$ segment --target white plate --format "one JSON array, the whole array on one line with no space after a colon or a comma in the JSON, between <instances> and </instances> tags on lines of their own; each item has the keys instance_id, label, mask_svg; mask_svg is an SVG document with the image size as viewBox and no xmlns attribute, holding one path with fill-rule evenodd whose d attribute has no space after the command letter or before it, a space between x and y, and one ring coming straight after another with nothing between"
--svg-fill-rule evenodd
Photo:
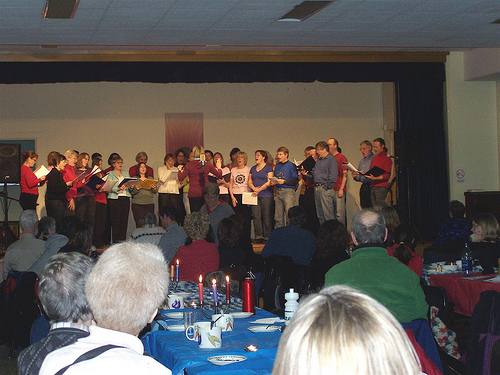
<instances>
[{"instance_id":1,"label":"white plate","mask_svg":"<svg viewBox=\"0 0 500 375\"><path fill-rule=\"evenodd\" d=\"M173 293L172 291L171 295L176 295L181 297L186 298L190 297L192 293L188 292L179 292Z\"/></svg>"},{"instance_id":2,"label":"white plate","mask_svg":"<svg viewBox=\"0 0 500 375\"><path fill-rule=\"evenodd\" d=\"M183 331L185 330L184 325L169 325L165 327L167 328L166 329L170 331L174 331L178 332Z\"/></svg>"},{"instance_id":3,"label":"white plate","mask_svg":"<svg viewBox=\"0 0 500 375\"><path fill-rule=\"evenodd\" d=\"M217 356L209 357L208 360L209 361L214 364L220 366L226 365L239 362L244 361L247 359L245 356L233 355L220 355L222 356Z\"/></svg>"},{"instance_id":4,"label":"white plate","mask_svg":"<svg viewBox=\"0 0 500 375\"><path fill-rule=\"evenodd\" d=\"M271 326L262 325L258 326L254 326L248 327L249 330L253 332L273 332L279 329L281 327L277 326Z\"/></svg>"},{"instance_id":5,"label":"white plate","mask_svg":"<svg viewBox=\"0 0 500 375\"><path fill-rule=\"evenodd\" d=\"M235 318L247 318L253 315L253 313L249 312L230 312L233 316Z\"/></svg>"},{"instance_id":6,"label":"white plate","mask_svg":"<svg viewBox=\"0 0 500 375\"><path fill-rule=\"evenodd\" d=\"M166 315L165 316L171 319L182 319L183 317L183 312L168 312L164 314Z\"/></svg>"}]
</instances>

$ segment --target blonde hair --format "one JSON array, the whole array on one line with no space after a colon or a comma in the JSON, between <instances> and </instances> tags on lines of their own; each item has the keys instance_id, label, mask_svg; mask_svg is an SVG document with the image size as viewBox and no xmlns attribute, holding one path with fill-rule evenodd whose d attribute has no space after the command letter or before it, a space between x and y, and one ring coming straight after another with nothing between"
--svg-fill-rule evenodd
<instances>
[{"instance_id":1,"label":"blonde hair","mask_svg":"<svg viewBox=\"0 0 500 375\"><path fill-rule=\"evenodd\" d=\"M145 243L139 243L123 242L110 247L102 254L89 276L85 286L85 293L98 326L109 329L127 333L137 336L150 320L155 311L165 299L168 293L169 279L168 267L161 251L156 245Z\"/></svg>"},{"instance_id":2,"label":"blonde hair","mask_svg":"<svg viewBox=\"0 0 500 375\"><path fill-rule=\"evenodd\" d=\"M236 158L241 157L245 158L244 159L244 161L245 167L247 165L248 161L248 156L245 152L241 151L240 151L236 154Z\"/></svg>"},{"instance_id":3,"label":"blonde hair","mask_svg":"<svg viewBox=\"0 0 500 375\"><path fill-rule=\"evenodd\" d=\"M420 364L416 353L406 334L394 316L381 304L366 294L346 286L334 286L323 289L319 294L311 295L301 303L281 339L273 369L272 375L291 375L314 374L320 375L333 374L365 375L370 374L398 375L402 374L417 375L421 373Z\"/></svg>"},{"instance_id":4,"label":"blonde hair","mask_svg":"<svg viewBox=\"0 0 500 375\"><path fill-rule=\"evenodd\" d=\"M77 157L78 157L78 153L74 150L67 150L64 154L64 156L68 159L74 156Z\"/></svg>"},{"instance_id":5,"label":"blonde hair","mask_svg":"<svg viewBox=\"0 0 500 375\"><path fill-rule=\"evenodd\" d=\"M473 223L474 223L481 227L484 233L483 241L488 242L495 242L499 241L500 233L500 229L499 224L496 218L492 214L488 213L484 213L482 214L477 214L473 219Z\"/></svg>"},{"instance_id":6,"label":"blonde hair","mask_svg":"<svg viewBox=\"0 0 500 375\"><path fill-rule=\"evenodd\" d=\"M196 158L200 158L200 155L204 154L205 151L204 150L203 146L199 145L197 145L192 148L193 157Z\"/></svg>"}]
</instances>

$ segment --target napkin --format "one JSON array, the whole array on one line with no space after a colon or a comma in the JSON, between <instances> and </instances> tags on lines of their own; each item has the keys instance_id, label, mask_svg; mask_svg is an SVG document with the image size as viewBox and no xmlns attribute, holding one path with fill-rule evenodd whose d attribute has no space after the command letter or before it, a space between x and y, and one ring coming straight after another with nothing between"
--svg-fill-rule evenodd
<instances>
[{"instance_id":1,"label":"napkin","mask_svg":"<svg viewBox=\"0 0 500 375\"><path fill-rule=\"evenodd\" d=\"M259 319L248 323L266 324L272 324L278 322L285 322L285 320L278 317L274 317L270 318L267 318Z\"/></svg>"},{"instance_id":2,"label":"napkin","mask_svg":"<svg viewBox=\"0 0 500 375\"><path fill-rule=\"evenodd\" d=\"M496 283L500 283L500 275L498 276L497 276L487 280L485 280L485 282Z\"/></svg>"}]
</instances>

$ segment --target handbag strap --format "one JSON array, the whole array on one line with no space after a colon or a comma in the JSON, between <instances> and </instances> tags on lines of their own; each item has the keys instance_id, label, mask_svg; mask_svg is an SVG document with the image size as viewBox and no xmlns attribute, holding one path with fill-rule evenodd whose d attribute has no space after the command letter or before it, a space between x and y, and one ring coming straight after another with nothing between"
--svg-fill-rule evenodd
<instances>
[{"instance_id":1,"label":"handbag strap","mask_svg":"<svg viewBox=\"0 0 500 375\"><path fill-rule=\"evenodd\" d=\"M84 361L92 359L109 350L115 348L122 348L124 347L120 346L109 344L110 345L105 345L91 350L86 352L81 355L72 363L64 367L58 371L55 375L61 375L65 373L69 367L81 362Z\"/></svg>"}]
</instances>

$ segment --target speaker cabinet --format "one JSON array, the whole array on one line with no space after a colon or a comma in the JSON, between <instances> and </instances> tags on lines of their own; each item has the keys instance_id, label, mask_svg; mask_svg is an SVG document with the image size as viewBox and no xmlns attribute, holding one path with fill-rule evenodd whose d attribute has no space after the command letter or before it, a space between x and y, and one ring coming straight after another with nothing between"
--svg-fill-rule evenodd
<instances>
[{"instance_id":1,"label":"speaker cabinet","mask_svg":"<svg viewBox=\"0 0 500 375\"><path fill-rule=\"evenodd\" d=\"M16 144L0 143L0 183L20 183L21 152L21 144Z\"/></svg>"}]
</instances>

